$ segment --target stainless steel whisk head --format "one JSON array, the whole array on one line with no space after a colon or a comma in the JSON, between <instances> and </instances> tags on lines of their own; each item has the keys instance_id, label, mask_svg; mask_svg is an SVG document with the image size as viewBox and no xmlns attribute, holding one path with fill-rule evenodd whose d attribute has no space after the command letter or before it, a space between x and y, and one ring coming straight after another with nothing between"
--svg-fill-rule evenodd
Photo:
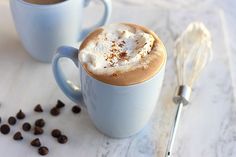
<instances>
[{"instance_id":1,"label":"stainless steel whisk head","mask_svg":"<svg viewBox=\"0 0 236 157\"><path fill-rule=\"evenodd\" d=\"M176 65L176 69L178 85L175 96L174 96L173 100L177 105L177 109L174 122L170 134L170 138L167 146L166 157L170 157L172 152L174 142L181 114L183 106L188 104L190 100L191 92L193 86L196 80L199 76L201 72L209 61L212 59L212 44L210 32L209 32L202 22L192 22L176 41L175 61Z\"/></svg>"}]
</instances>

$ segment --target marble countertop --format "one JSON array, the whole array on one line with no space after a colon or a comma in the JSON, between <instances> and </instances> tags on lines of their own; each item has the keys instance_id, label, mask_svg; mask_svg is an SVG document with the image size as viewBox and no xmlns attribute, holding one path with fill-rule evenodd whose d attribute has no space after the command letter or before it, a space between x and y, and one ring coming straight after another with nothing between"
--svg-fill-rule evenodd
<instances>
[{"instance_id":1,"label":"marble countertop","mask_svg":"<svg viewBox=\"0 0 236 157\"><path fill-rule=\"evenodd\" d=\"M50 151L48 156L53 157L63 157L67 156L74 157L160 157L164 156L170 128L175 112L175 106L171 101L176 86L175 69L173 62L173 42L189 22L196 20L204 22L212 34L213 42L214 58L200 78L194 89L191 101L191 105L184 109L175 145L173 157L232 157L236 156L236 105L235 101L236 95L236 62L234 61L236 57L236 47L233 41L236 41L235 31L236 25L236 3L232 0L223 1L202 0L202 3L196 0L184 1L170 0L166 1L162 0L157 1L153 0L146 3L142 0L124 0L114 1L111 22L125 21L138 23L149 27L155 31L163 41L167 48L168 54L168 60L165 79L162 92L159 101L152 117L149 123L141 133L126 139L112 139L103 135L96 130L90 120L85 110L79 115L70 114L70 106L75 105L67 98L66 98L57 86L54 80L51 69L51 65L38 62L32 59L25 51L20 42L14 27L7 0L0 0L0 108L0 115L5 122L9 116L15 114L20 108L24 110L27 116L27 121L31 122L40 117L47 119L48 123L45 128L45 134L40 137L43 143L49 147ZM29 143L34 137L31 133L24 133L24 140L20 142L15 142L12 138L15 131L20 130L19 126L24 122L22 121L12 128L11 134L5 136L0 133L0 156L9 157L38 157L37 150L31 147ZM50 137L50 130L53 128L59 128L68 135L69 140L68 144L64 145L57 144L54 139ZM50 108L56 103L57 99L63 100L67 105L60 117L51 117L48 113ZM96 12L101 11L101 7L97 6L97 2L85 10L85 14L92 19L97 18ZM71 63L64 60L63 65L74 80L78 77L75 72L76 68L70 68ZM39 102L45 109L44 114L33 114L32 108ZM85 21L85 25L89 25L95 21L89 19Z\"/></svg>"}]
</instances>

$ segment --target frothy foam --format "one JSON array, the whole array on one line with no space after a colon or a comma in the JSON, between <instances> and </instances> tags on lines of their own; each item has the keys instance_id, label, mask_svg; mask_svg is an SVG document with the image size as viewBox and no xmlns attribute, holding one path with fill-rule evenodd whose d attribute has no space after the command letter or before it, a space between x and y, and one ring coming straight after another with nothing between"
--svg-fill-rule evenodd
<instances>
[{"instance_id":1,"label":"frothy foam","mask_svg":"<svg viewBox=\"0 0 236 157\"><path fill-rule=\"evenodd\" d=\"M95 74L111 74L117 71L121 72L126 71L132 70L140 67L141 66L145 67L148 63L148 59L143 62L140 61L143 60L151 53L154 43L155 39L151 34L147 33L140 29L136 29L127 25L119 24L113 24L102 28L103 30L95 39L90 41L80 52L80 60L82 64L86 64L86 68L90 71Z\"/></svg>"}]
</instances>

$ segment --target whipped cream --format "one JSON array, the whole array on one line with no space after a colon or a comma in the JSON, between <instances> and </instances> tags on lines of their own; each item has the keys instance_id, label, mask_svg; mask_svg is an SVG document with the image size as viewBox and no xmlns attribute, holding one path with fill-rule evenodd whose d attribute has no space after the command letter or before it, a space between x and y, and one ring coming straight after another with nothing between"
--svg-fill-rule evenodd
<instances>
[{"instance_id":1,"label":"whipped cream","mask_svg":"<svg viewBox=\"0 0 236 157\"><path fill-rule=\"evenodd\" d=\"M88 43L80 52L79 58L82 63L87 65L88 70L96 74L111 74L117 71L126 71L137 68L144 64L147 64L147 62L141 63L141 59L145 58L151 51L155 40L151 34L146 33L142 30L123 24L113 24L102 28L104 30L94 39L88 42Z\"/></svg>"}]
</instances>

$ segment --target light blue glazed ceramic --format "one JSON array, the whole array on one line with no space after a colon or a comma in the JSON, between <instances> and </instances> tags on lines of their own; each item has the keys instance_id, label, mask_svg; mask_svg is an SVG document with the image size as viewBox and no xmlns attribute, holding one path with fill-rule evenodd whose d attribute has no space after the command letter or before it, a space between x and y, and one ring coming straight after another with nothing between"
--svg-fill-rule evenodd
<instances>
[{"instance_id":1,"label":"light blue glazed ceramic","mask_svg":"<svg viewBox=\"0 0 236 157\"><path fill-rule=\"evenodd\" d=\"M91 119L97 128L104 134L114 138L122 138L130 136L140 131L147 123L151 116L157 102L161 89L164 76L165 68L165 62L162 66L159 72L155 74L155 76L148 80L144 82L138 84L126 86L117 86L104 83L95 79L88 74L80 63L78 59L78 49L64 46L59 48L53 60L53 64L52 65L54 76L59 86L66 95L77 104L81 105L86 108L89 115ZM80 73L80 88L73 87L70 81L65 79L62 72L59 61L59 59L65 57L71 59L78 68Z\"/></svg>"},{"instance_id":2,"label":"light blue glazed ceramic","mask_svg":"<svg viewBox=\"0 0 236 157\"><path fill-rule=\"evenodd\" d=\"M17 31L23 44L25 48L32 57L40 61L45 62L51 62L53 57L54 53L59 46L64 45L70 45L82 39L88 32L97 27L106 24L111 14L111 0L100 0L104 3L105 9L104 14L100 22L93 27L87 29L81 30L81 26L83 22L83 18L87 16L83 14L83 8L86 7L89 1L87 0L68 0L63 2L47 5L39 5L26 2L22 0L10 0L10 4L13 17Z\"/></svg>"}]
</instances>

